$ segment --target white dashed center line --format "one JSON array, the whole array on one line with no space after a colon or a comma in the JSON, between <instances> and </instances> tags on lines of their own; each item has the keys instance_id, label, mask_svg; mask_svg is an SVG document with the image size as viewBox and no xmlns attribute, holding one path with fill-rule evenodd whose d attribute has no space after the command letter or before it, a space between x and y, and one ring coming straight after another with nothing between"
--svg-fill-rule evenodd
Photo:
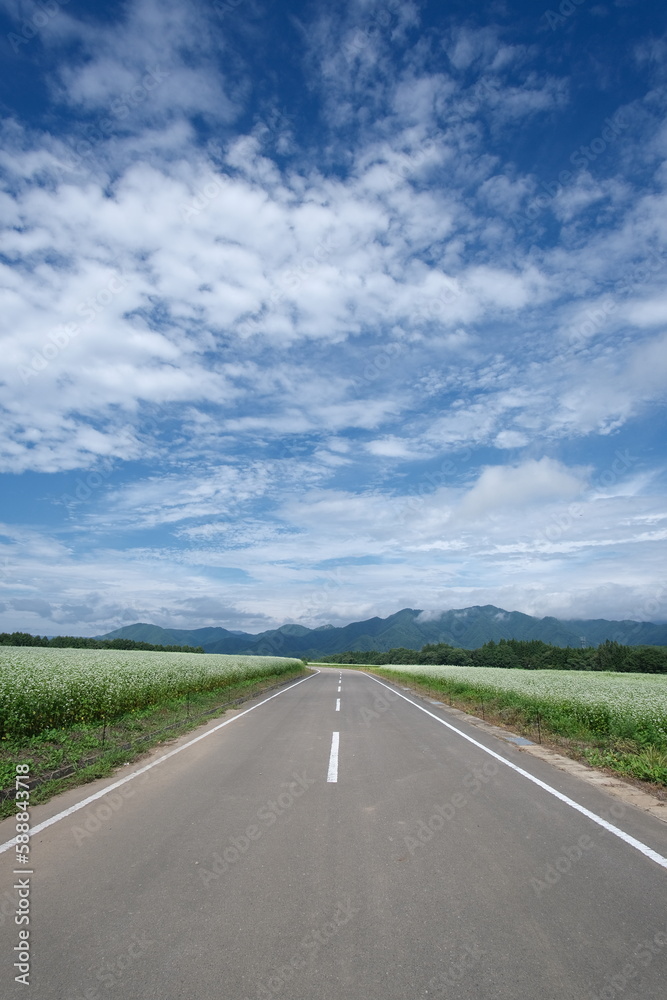
<instances>
[{"instance_id":1,"label":"white dashed center line","mask_svg":"<svg viewBox=\"0 0 667 1000\"><path fill-rule=\"evenodd\" d=\"M333 732L328 772L327 778L327 782L337 782L338 778L338 762L339 740L339 732Z\"/></svg>"},{"instance_id":2,"label":"white dashed center line","mask_svg":"<svg viewBox=\"0 0 667 1000\"><path fill-rule=\"evenodd\" d=\"M339 697L336 701L336 711L340 711L340 699Z\"/></svg>"}]
</instances>

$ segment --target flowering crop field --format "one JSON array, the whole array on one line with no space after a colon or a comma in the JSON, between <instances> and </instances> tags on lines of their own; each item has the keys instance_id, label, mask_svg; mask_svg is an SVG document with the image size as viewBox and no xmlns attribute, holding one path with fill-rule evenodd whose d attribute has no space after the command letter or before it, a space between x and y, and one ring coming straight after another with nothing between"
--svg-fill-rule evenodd
<instances>
[{"instance_id":1,"label":"flowering crop field","mask_svg":"<svg viewBox=\"0 0 667 1000\"><path fill-rule=\"evenodd\" d=\"M587 671L509 669L484 667L409 665L383 665L380 669L388 674L394 673L443 684L447 687L464 686L479 689L480 695L513 694L533 705L535 709L561 715L569 714L594 731L633 735L644 733L651 743L667 747L667 675Z\"/></svg>"},{"instance_id":2,"label":"flowering crop field","mask_svg":"<svg viewBox=\"0 0 667 1000\"><path fill-rule=\"evenodd\" d=\"M153 651L0 646L0 732L1 736L35 735L45 730L113 718L125 713L193 692L216 690L268 675L281 676L303 667L302 661L283 657L221 655Z\"/></svg>"}]
</instances>

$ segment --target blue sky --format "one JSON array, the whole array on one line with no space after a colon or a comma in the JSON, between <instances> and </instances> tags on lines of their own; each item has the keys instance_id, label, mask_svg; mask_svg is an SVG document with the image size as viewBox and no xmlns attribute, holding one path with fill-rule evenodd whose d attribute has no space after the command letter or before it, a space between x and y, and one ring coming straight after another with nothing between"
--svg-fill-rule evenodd
<instances>
[{"instance_id":1,"label":"blue sky","mask_svg":"<svg viewBox=\"0 0 667 1000\"><path fill-rule=\"evenodd\" d=\"M434 611L487 603L536 615L667 620L664 400L667 383L667 26L665 14L649 2L470 3L141 0L117 3L0 0L0 36L3 44L0 261L2 289L0 629L94 635L138 620L187 628L214 625L254 632L286 622L341 624L410 607Z\"/></svg>"}]
</instances>

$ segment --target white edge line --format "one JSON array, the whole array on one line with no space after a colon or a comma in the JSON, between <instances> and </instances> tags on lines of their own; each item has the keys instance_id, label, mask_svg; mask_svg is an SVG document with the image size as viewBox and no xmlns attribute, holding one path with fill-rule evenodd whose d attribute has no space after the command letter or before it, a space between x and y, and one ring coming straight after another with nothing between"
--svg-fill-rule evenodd
<instances>
[{"instance_id":1,"label":"white edge line","mask_svg":"<svg viewBox=\"0 0 667 1000\"><path fill-rule=\"evenodd\" d=\"M338 778L338 761L339 739L339 732L333 732L332 737L332 741L327 779L327 782L337 782Z\"/></svg>"},{"instance_id":2,"label":"white edge line","mask_svg":"<svg viewBox=\"0 0 667 1000\"><path fill-rule=\"evenodd\" d=\"M569 806L585 816L647 857L661 866L667 869L667 859L645 844L568 797L543 781L484 745L446 721L381 681L369 674L364 674L440 723L503 764L526 778Z\"/></svg>"},{"instance_id":3,"label":"white edge line","mask_svg":"<svg viewBox=\"0 0 667 1000\"><path fill-rule=\"evenodd\" d=\"M65 810L35 826L30 828L30 836L39 833L48 827L76 812L129 781L148 771L159 764L209 736L276 697L288 691L321 672L317 669L316 672L273 694L256 704L221 723L197 737L178 747L145 766L125 776ZM17 838L15 837L0 846L0 854L6 851L17 843Z\"/></svg>"}]
</instances>

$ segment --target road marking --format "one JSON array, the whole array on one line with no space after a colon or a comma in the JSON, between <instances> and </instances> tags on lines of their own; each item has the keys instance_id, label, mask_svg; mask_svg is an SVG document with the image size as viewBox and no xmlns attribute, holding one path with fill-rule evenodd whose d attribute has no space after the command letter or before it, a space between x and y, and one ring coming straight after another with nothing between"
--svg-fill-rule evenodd
<instances>
[{"instance_id":1,"label":"road marking","mask_svg":"<svg viewBox=\"0 0 667 1000\"><path fill-rule=\"evenodd\" d=\"M339 694L341 691L341 686L339 683L338 689L337 689Z\"/></svg>"},{"instance_id":2,"label":"road marking","mask_svg":"<svg viewBox=\"0 0 667 1000\"><path fill-rule=\"evenodd\" d=\"M317 675L321 671L316 672L273 694L263 700L197 737L178 747L149 764L125 776L65 810L35 826L30 828L30 835L32 836L61 820L84 808L94 801L106 795L110 792L184 750L209 736L271 700L288 691ZM0 846L0 853L5 852L17 843L16 837Z\"/></svg>"},{"instance_id":3,"label":"road marking","mask_svg":"<svg viewBox=\"0 0 667 1000\"><path fill-rule=\"evenodd\" d=\"M507 767L521 775L561 801L588 818L644 855L667 870L667 859L645 844L568 797L532 774L485 746L450 723L439 717L427 709L371 675L364 674L398 696L486 753Z\"/></svg>"},{"instance_id":4,"label":"road marking","mask_svg":"<svg viewBox=\"0 0 667 1000\"><path fill-rule=\"evenodd\" d=\"M339 732L333 732L328 772L327 778L327 782L337 782L338 778L338 762L339 740Z\"/></svg>"},{"instance_id":5,"label":"road marking","mask_svg":"<svg viewBox=\"0 0 667 1000\"><path fill-rule=\"evenodd\" d=\"M336 701L336 711L340 711L340 699L339 697Z\"/></svg>"}]
</instances>

